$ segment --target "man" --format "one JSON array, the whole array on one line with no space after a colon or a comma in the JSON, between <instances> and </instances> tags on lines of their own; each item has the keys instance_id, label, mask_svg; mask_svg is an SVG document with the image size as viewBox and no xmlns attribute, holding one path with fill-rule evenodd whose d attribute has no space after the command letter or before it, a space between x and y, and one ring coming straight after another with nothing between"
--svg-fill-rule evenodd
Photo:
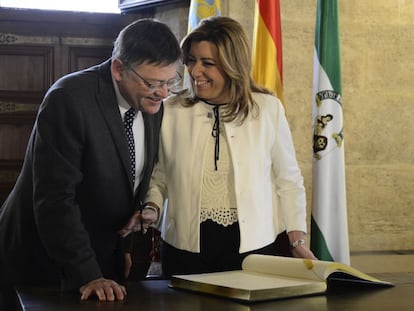
<instances>
[{"instance_id":1,"label":"man","mask_svg":"<svg viewBox=\"0 0 414 311\"><path fill-rule=\"evenodd\" d=\"M84 300L94 294L102 301L123 300L126 295L125 287L120 284L127 277L129 266L125 262L125 233L120 231L139 208L146 192L158 149L158 137L162 114L162 100L179 85L180 77L177 72L177 65L181 58L179 43L169 28L163 23L148 19L141 19L125 27L116 39L111 60L82 71L70 74L58 80L48 91L40 107L28 145L22 170L14 188L0 210L0 278L3 288L14 286L61 286L63 290L79 290ZM125 130L123 118L131 107L136 109L137 113L128 114L133 118L132 128ZM147 215L152 216L153 210L144 210Z\"/></svg>"}]
</instances>

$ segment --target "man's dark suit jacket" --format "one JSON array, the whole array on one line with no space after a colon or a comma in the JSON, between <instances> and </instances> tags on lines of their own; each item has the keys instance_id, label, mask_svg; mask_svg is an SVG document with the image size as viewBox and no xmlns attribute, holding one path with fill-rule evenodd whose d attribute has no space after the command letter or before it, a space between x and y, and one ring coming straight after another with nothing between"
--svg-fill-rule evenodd
<instances>
[{"instance_id":1,"label":"man's dark suit jacket","mask_svg":"<svg viewBox=\"0 0 414 311\"><path fill-rule=\"evenodd\" d=\"M143 178L134 196L126 135L116 99L110 72L110 60L83 71L67 75L56 82L47 93L39 111L28 145L22 170L13 190L0 210L0 277L4 280L6 276L16 284L27 284L33 286L58 285L62 279L63 288L76 289L90 280L102 277L122 280L124 256L122 250L123 241L117 233L128 221L139 201L143 199L147 190L158 148L158 138L163 108L155 115L143 114L145 126L146 160Z\"/></svg>"}]
</instances>

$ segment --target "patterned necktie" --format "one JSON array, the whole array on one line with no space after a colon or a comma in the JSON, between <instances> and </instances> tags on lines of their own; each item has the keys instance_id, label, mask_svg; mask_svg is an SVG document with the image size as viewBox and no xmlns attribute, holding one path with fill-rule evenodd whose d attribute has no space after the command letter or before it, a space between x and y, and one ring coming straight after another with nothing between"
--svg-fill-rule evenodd
<instances>
[{"instance_id":1,"label":"patterned necktie","mask_svg":"<svg viewBox=\"0 0 414 311\"><path fill-rule=\"evenodd\" d=\"M132 178L133 184L135 180L135 150L134 137L132 129L133 121L137 111L135 108L130 108L125 114L124 119L124 123L128 142L128 146L130 157L131 162Z\"/></svg>"}]
</instances>

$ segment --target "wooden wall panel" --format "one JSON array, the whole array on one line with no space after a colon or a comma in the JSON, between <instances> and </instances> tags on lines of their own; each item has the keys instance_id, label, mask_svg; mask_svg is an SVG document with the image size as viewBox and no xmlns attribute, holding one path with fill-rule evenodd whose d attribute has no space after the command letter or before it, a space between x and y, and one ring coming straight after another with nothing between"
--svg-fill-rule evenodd
<instances>
[{"instance_id":1,"label":"wooden wall panel","mask_svg":"<svg viewBox=\"0 0 414 311\"><path fill-rule=\"evenodd\" d=\"M15 45L3 46L0 45L0 90L11 91L21 90L28 91L37 91L41 92L47 89L53 80L53 47L49 46Z\"/></svg>"},{"instance_id":2,"label":"wooden wall panel","mask_svg":"<svg viewBox=\"0 0 414 311\"><path fill-rule=\"evenodd\" d=\"M54 78L53 69L53 55L54 51L53 46L39 46L23 44L10 44L8 45L0 45L0 158L0 203L4 200L13 187L21 167L27 144L41 99L47 89L52 83Z\"/></svg>"},{"instance_id":3,"label":"wooden wall panel","mask_svg":"<svg viewBox=\"0 0 414 311\"><path fill-rule=\"evenodd\" d=\"M69 50L70 57L69 60L69 66L70 71L75 71L90 67L91 66L100 63L106 59L110 58L112 51L112 47L106 46L100 47L70 47Z\"/></svg>"}]
</instances>

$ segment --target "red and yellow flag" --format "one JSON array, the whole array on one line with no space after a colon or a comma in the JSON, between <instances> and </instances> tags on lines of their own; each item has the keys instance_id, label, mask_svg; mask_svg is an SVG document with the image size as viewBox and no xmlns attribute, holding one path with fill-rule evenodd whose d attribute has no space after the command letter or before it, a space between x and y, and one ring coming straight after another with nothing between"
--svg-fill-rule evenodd
<instances>
[{"instance_id":1,"label":"red and yellow flag","mask_svg":"<svg viewBox=\"0 0 414 311\"><path fill-rule=\"evenodd\" d=\"M283 103L283 78L282 74L283 70L282 63L282 38L281 27L280 4L280 0L256 0L255 9L255 19L253 39L253 51L252 55L253 61L252 75L254 80L258 83L266 87L275 93Z\"/></svg>"}]
</instances>

